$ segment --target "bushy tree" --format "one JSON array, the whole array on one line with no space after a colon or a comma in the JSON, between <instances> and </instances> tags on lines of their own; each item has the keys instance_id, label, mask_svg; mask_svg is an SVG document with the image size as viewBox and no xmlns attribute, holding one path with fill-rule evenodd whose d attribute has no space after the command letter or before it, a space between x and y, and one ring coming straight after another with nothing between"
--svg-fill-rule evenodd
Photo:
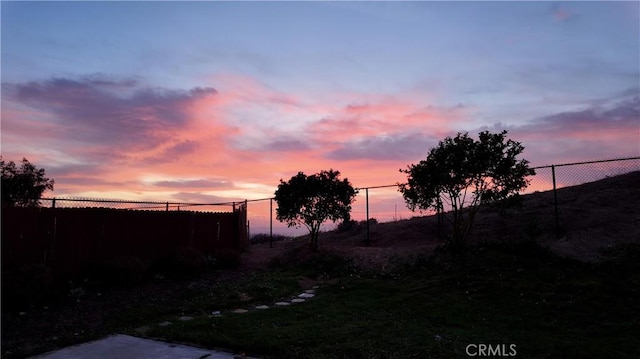
<instances>
[{"instance_id":1,"label":"bushy tree","mask_svg":"<svg viewBox=\"0 0 640 359\"><path fill-rule=\"evenodd\" d=\"M505 142L507 131L495 134L485 131L480 133L477 141L469 137L468 133L458 133L455 138L448 137L430 150L426 159L416 164L409 165L407 169L401 171L408 175L407 184L399 184L399 190L403 195L408 206L412 211L432 208L436 210L445 203L450 206L452 219L447 217L453 227L453 233L449 241L454 248L464 248L466 238L472 226L474 219L482 204L511 202L515 195L530 184L527 177L535 174L534 170L529 168L527 160L515 158L525 149L521 144L510 139Z\"/></svg>"},{"instance_id":2,"label":"bushy tree","mask_svg":"<svg viewBox=\"0 0 640 359\"><path fill-rule=\"evenodd\" d=\"M17 167L15 162L11 161L7 163L0 156L1 178L1 194L2 206L36 207L39 206L39 199L46 190L53 190L54 184L54 180L46 177L44 168L38 169L25 158L23 158L19 167Z\"/></svg>"},{"instance_id":3,"label":"bushy tree","mask_svg":"<svg viewBox=\"0 0 640 359\"><path fill-rule=\"evenodd\" d=\"M357 192L346 178L342 180L338 179L340 172L331 170L323 172L307 176L301 171L286 182L281 179L275 194L275 199L277 203L276 218L282 222L286 222L289 227L298 227L302 225L306 226L310 233L310 248L315 251L318 246L318 236L321 225L326 221L350 220L351 205Z\"/></svg>"}]
</instances>

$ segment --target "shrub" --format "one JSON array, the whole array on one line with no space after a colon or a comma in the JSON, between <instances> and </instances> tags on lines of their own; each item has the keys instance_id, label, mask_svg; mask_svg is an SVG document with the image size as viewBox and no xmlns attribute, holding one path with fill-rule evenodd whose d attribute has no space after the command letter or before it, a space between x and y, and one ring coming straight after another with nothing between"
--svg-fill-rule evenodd
<instances>
[{"instance_id":1,"label":"shrub","mask_svg":"<svg viewBox=\"0 0 640 359\"><path fill-rule=\"evenodd\" d=\"M375 218L370 218L368 219L369 225L377 225L378 223L377 219ZM359 224L361 227L366 228L367 224L367 220L363 220L359 222Z\"/></svg>"},{"instance_id":2,"label":"shrub","mask_svg":"<svg viewBox=\"0 0 640 359\"><path fill-rule=\"evenodd\" d=\"M350 219L348 220L344 220L338 224L336 228L338 232L345 232L359 228L358 227L358 222L354 220Z\"/></svg>"},{"instance_id":3,"label":"shrub","mask_svg":"<svg viewBox=\"0 0 640 359\"><path fill-rule=\"evenodd\" d=\"M354 220L348 220L340 223L337 227L337 232L343 232L354 231L359 232L359 231L367 228L367 220L356 221ZM378 224L377 219L371 217L368 221L370 226Z\"/></svg>"},{"instance_id":4,"label":"shrub","mask_svg":"<svg viewBox=\"0 0 640 359\"><path fill-rule=\"evenodd\" d=\"M255 235L251 237L250 242L252 244L268 243L272 240L274 241L272 242L283 241L292 238L284 235L274 234L272 239L271 239L269 234L260 233Z\"/></svg>"}]
</instances>

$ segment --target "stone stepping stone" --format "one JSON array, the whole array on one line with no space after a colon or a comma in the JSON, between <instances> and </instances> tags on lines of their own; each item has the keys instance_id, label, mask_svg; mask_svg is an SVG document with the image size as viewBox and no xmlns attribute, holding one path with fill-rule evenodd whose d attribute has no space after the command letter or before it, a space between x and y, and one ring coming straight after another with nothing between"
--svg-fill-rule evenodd
<instances>
[{"instance_id":1,"label":"stone stepping stone","mask_svg":"<svg viewBox=\"0 0 640 359\"><path fill-rule=\"evenodd\" d=\"M246 313L249 311L247 309L236 309L231 312L233 313L239 314Z\"/></svg>"},{"instance_id":2,"label":"stone stepping stone","mask_svg":"<svg viewBox=\"0 0 640 359\"><path fill-rule=\"evenodd\" d=\"M276 302L275 305L278 306L288 306L291 304L288 302Z\"/></svg>"},{"instance_id":3,"label":"stone stepping stone","mask_svg":"<svg viewBox=\"0 0 640 359\"><path fill-rule=\"evenodd\" d=\"M189 316L183 316L177 319L180 321L189 321L194 319L193 317Z\"/></svg>"},{"instance_id":4,"label":"stone stepping stone","mask_svg":"<svg viewBox=\"0 0 640 359\"><path fill-rule=\"evenodd\" d=\"M315 294L315 290L313 289L308 289L310 290L305 290L305 293L311 294Z\"/></svg>"},{"instance_id":5,"label":"stone stepping stone","mask_svg":"<svg viewBox=\"0 0 640 359\"><path fill-rule=\"evenodd\" d=\"M221 312L219 311L214 311L210 314L213 316L217 317L221 316Z\"/></svg>"},{"instance_id":6,"label":"stone stepping stone","mask_svg":"<svg viewBox=\"0 0 640 359\"><path fill-rule=\"evenodd\" d=\"M167 321L161 323L159 323L158 326L162 327L166 327L172 324L171 322Z\"/></svg>"},{"instance_id":7,"label":"stone stepping stone","mask_svg":"<svg viewBox=\"0 0 640 359\"><path fill-rule=\"evenodd\" d=\"M315 295L316 294L308 293L303 293L297 296L300 298L313 298Z\"/></svg>"},{"instance_id":8,"label":"stone stepping stone","mask_svg":"<svg viewBox=\"0 0 640 359\"><path fill-rule=\"evenodd\" d=\"M294 298L296 299L292 299L291 302L292 303L300 303L305 302L305 299L299 298Z\"/></svg>"},{"instance_id":9,"label":"stone stepping stone","mask_svg":"<svg viewBox=\"0 0 640 359\"><path fill-rule=\"evenodd\" d=\"M265 305L258 305L260 306L256 306L255 308L260 310L269 309L269 306Z\"/></svg>"}]
</instances>

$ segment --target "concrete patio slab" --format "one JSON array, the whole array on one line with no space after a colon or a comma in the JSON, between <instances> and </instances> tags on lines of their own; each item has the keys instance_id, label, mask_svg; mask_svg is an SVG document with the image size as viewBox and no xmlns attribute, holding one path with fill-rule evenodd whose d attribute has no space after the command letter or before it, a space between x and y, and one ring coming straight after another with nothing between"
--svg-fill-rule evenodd
<instances>
[{"instance_id":1,"label":"concrete patio slab","mask_svg":"<svg viewBox=\"0 0 640 359\"><path fill-rule=\"evenodd\" d=\"M125 335L114 335L102 339L61 349L34 357L34 359L90 359L97 358L144 359L198 359L202 358L213 359L223 359L248 358L241 355L235 355L231 353L188 346L141 338Z\"/></svg>"}]
</instances>

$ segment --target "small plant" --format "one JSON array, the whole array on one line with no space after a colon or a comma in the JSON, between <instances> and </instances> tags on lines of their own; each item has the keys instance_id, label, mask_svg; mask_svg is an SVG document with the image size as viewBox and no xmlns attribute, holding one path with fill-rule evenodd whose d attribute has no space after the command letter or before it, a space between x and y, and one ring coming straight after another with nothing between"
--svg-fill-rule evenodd
<instances>
[{"instance_id":1,"label":"small plant","mask_svg":"<svg viewBox=\"0 0 640 359\"><path fill-rule=\"evenodd\" d=\"M367 224L368 221L369 225L374 225L378 224L378 222L376 218L369 218L367 222L367 220L363 220L359 222L359 226L363 228L366 228Z\"/></svg>"},{"instance_id":2,"label":"small plant","mask_svg":"<svg viewBox=\"0 0 640 359\"><path fill-rule=\"evenodd\" d=\"M353 230L358 229L358 222L352 219L346 219L339 223L336 229L337 229L338 232L345 232Z\"/></svg>"},{"instance_id":3,"label":"small plant","mask_svg":"<svg viewBox=\"0 0 640 359\"><path fill-rule=\"evenodd\" d=\"M279 241L283 241L292 238L284 235L276 234L275 234L271 236L268 234L262 233L258 233L260 234L253 235L250 240L250 243L253 244L267 243L271 241L275 242Z\"/></svg>"}]
</instances>

